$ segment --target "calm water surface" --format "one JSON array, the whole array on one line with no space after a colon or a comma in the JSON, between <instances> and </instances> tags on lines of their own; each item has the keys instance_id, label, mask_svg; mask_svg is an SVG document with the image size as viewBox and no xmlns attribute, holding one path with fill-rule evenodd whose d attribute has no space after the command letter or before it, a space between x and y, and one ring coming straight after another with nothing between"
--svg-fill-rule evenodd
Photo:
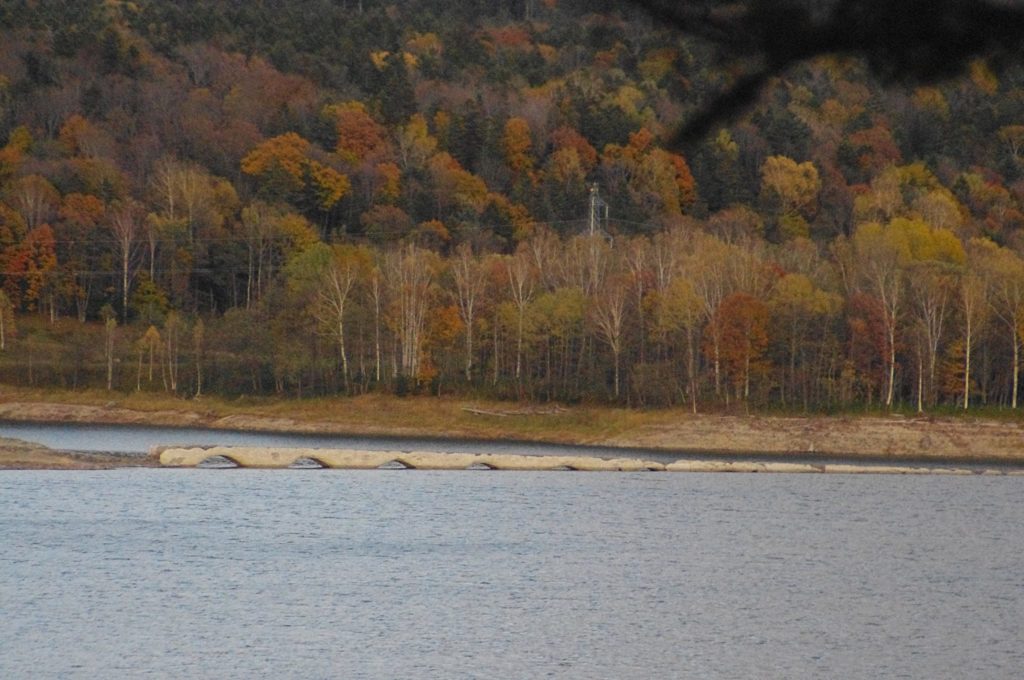
<instances>
[{"instance_id":1,"label":"calm water surface","mask_svg":"<svg viewBox=\"0 0 1024 680\"><path fill-rule=\"evenodd\" d=\"M126 469L100 472L0 471L0 678L723 678L1012 678L1024 668L1024 564L1024 515L1019 478L685 474Z\"/></svg>"}]
</instances>

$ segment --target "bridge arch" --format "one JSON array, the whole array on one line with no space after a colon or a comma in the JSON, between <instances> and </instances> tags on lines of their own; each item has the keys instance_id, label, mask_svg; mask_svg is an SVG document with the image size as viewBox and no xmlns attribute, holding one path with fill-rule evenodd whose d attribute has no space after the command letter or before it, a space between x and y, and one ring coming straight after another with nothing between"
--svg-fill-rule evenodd
<instances>
[{"instance_id":1,"label":"bridge arch","mask_svg":"<svg viewBox=\"0 0 1024 680\"><path fill-rule=\"evenodd\" d=\"M228 454L221 453L217 453L208 456L198 461L195 466L201 468L241 468L246 467L238 459Z\"/></svg>"},{"instance_id":2,"label":"bridge arch","mask_svg":"<svg viewBox=\"0 0 1024 680\"><path fill-rule=\"evenodd\" d=\"M328 463L315 455L303 455L297 457L289 463L287 467L291 469L324 469L332 467Z\"/></svg>"},{"instance_id":3,"label":"bridge arch","mask_svg":"<svg viewBox=\"0 0 1024 680\"><path fill-rule=\"evenodd\" d=\"M382 470L393 470L416 469L415 466L399 457L396 457L378 465L375 469Z\"/></svg>"},{"instance_id":4,"label":"bridge arch","mask_svg":"<svg viewBox=\"0 0 1024 680\"><path fill-rule=\"evenodd\" d=\"M463 469L473 471L487 471L498 470L501 469L487 462L477 461L470 464Z\"/></svg>"}]
</instances>

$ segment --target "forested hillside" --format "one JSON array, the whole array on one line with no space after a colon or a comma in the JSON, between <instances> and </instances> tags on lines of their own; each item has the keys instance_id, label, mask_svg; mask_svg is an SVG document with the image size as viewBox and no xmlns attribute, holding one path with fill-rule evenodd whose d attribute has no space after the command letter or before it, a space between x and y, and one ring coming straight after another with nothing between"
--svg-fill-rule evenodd
<instances>
[{"instance_id":1,"label":"forested hillside","mask_svg":"<svg viewBox=\"0 0 1024 680\"><path fill-rule=\"evenodd\" d=\"M749 112L680 147L671 142L678 127L737 80L741 64L705 42L659 24L628 2L432 0L181 1L19 0L0 4L0 379L9 383L199 394L352 395L370 390L715 409L732 406L793 409L1017 407L1024 312L1024 77L1020 64L997 69L978 59L957 79L913 87L881 86L858 59L827 56L799 63L771 81Z\"/></svg>"}]
</instances>

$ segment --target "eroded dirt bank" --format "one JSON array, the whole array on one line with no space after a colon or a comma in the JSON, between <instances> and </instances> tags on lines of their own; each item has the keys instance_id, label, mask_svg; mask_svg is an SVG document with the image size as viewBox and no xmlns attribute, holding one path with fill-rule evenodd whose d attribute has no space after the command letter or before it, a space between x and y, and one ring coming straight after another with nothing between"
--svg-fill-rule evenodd
<instances>
[{"instance_id":1,"label":"eroded dirt bank","mask_svg":"<svg viewBox=\"0 0 1024 680\"><path fill-rule=\"evenodd\" d=\"M128 466L137 467L159 467L159 460L153 456L127 456L116 454L89 452L57 451L34 443L8 438L0 438L0 469L79 469L84 470L111 469Z\"/></svg>"},{"instance_id":2,"label":"eroded dirt bank","mask_svg":"<svg viewBox=\"0 0 1024 680\"><path fill-rule=\"evenodd\" d=\"M607 444L651 448L681 448L685 450L788 455L799 454L884 460L919 460L1010 463L1024 463L1024 426L1019 422L952 418L854 417L817 417L795 418L759 416L686 416L675 422L650 425L631 433L609 438Z\"/></svg>"}]
</instances>

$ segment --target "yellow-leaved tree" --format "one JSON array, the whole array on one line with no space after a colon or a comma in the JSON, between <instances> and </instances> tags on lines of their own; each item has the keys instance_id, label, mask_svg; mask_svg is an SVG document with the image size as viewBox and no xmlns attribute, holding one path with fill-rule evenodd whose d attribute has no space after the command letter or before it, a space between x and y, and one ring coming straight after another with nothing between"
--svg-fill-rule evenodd
<instances>
[{"instance_id":1,"label":"yellow-leaved tree","mask_svg":"<svg viewBox=\"0 0 1024 680\"><path fill-rule=\"evenodd\" d=\"M821 189L821 181L816 166L810 161L799 163L788 157L779 155L767 158L761 168L762 183L761 188L762 196L776 211L780 236L785 239L810 236L809 223L817 211L818 195Z\"/></svg>"}]
</instances>

